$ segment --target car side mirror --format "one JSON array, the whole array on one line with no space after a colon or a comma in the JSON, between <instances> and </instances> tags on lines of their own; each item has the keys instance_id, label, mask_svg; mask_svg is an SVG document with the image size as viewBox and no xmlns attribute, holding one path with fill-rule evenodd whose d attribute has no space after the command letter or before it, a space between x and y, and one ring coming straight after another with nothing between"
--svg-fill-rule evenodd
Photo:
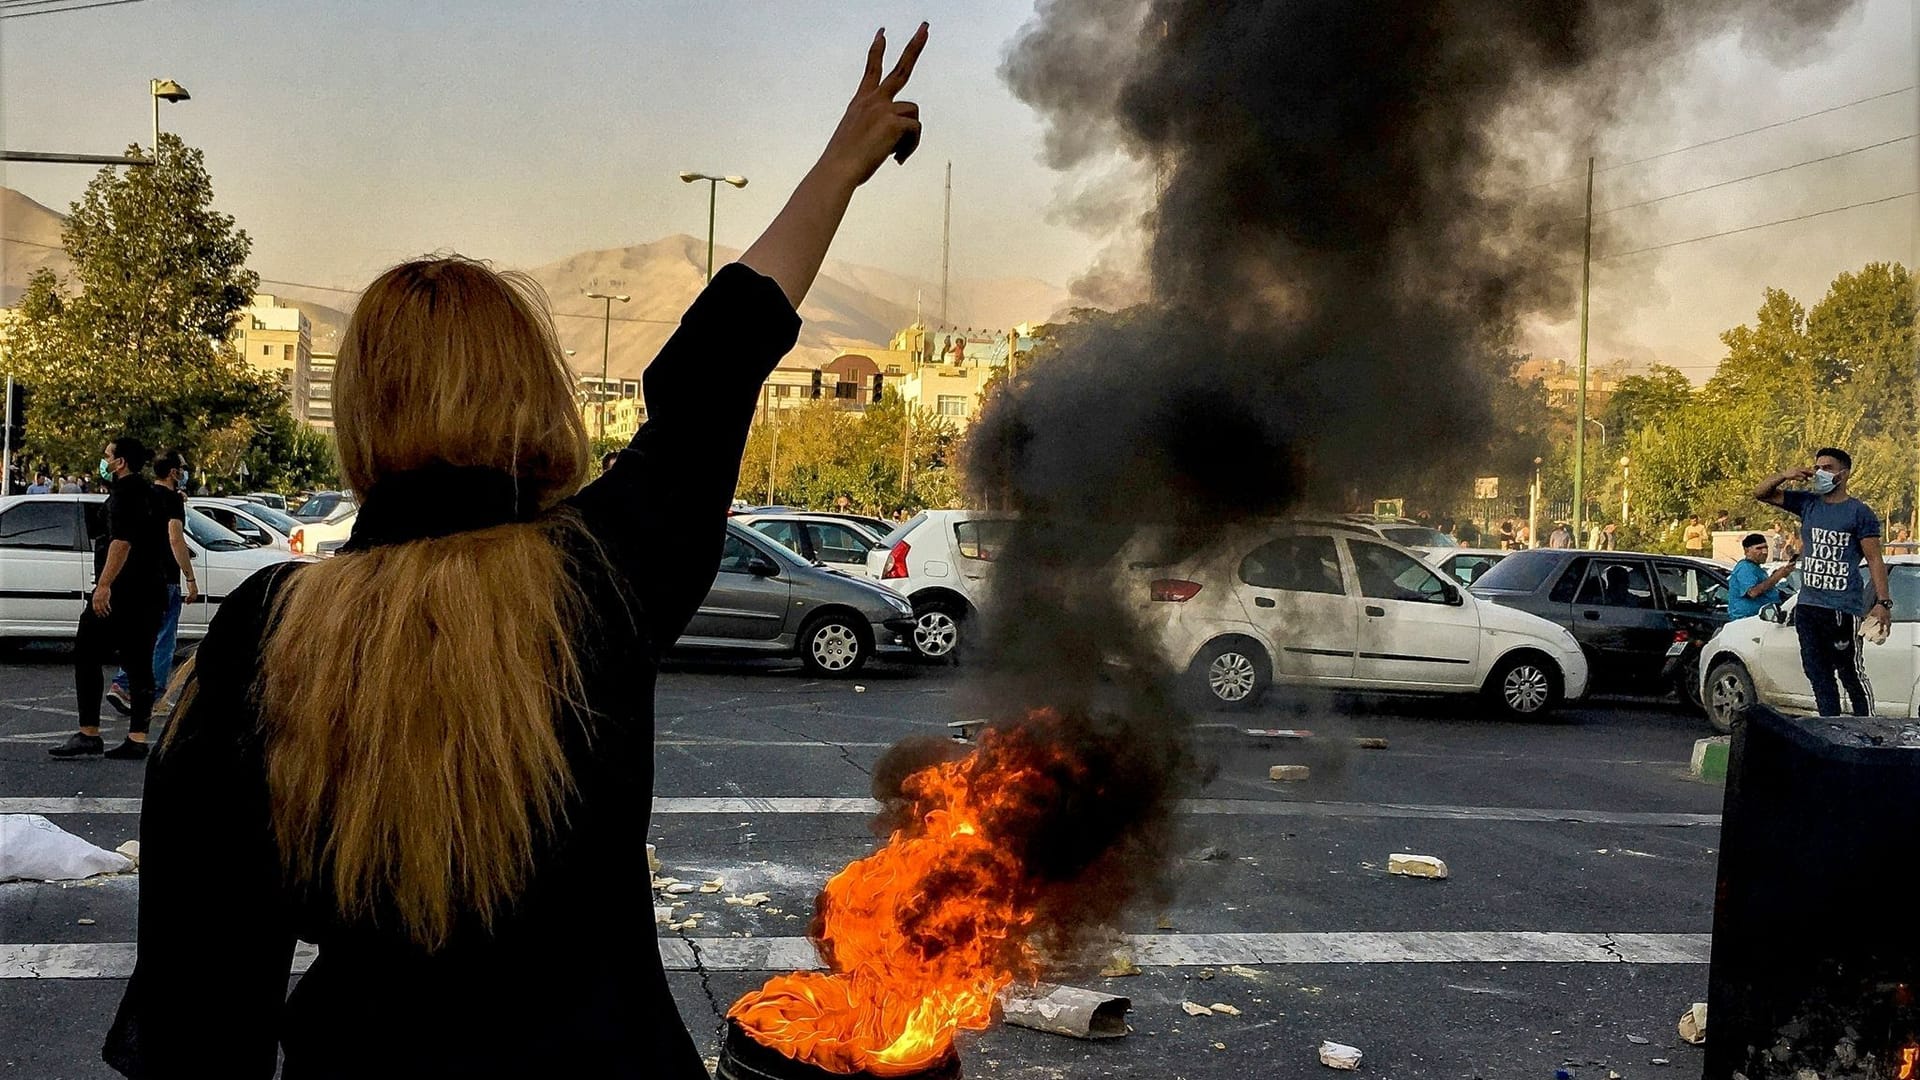
<instances>
[{"instance_id":1,"label":"car side mirror","mask_svg":"<svg viewBox=\"0 0 1920 1080\"><path fill-rule=\"evenodd\" d=\"M1443 582L1442 600L1450 606L1461 606L1463 602L1461 591L1455 584L1448 582Z\"/></svg>"},{"instance_id":2,"label":"car side mirror","mask_svg":"<svg viewBox=\"0 0 1920 1080\"><path fill-rule=\"evenodd\" d=\"M778 568L776 563L762 555L755 555L748 560L746 569L749 573L757 577L768 577L776 575Z\"/></svg>"},{"instance_id":3,"label":"car side mirror","mask_svg":"<svg viewBox=\"0 0 1920 1080\"><path fill-rule=\"evenodd\" d=\"M1764 605L1758 610L1757 614L1760 619L1767 622L1779 624L1785 624L1785 619L1781 606L1777 603L1769 603Z\"/></svg>"}]
</instances>

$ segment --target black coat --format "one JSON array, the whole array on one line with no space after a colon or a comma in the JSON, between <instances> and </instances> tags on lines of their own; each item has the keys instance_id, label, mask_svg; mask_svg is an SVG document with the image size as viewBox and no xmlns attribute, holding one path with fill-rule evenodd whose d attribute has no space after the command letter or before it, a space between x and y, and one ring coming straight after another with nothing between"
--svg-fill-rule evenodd
<instances>
[{"instance_id":1,"label":"black coat","mask_svg":"<svg viewBox=\"0 0 1920 1080\"><path fill-rule=\"evenodd\" d=\"M261 572L225 600L198 653L199 696L178 733L148 765L141 825L142 853L138 961L103 1053L112 1066L134 1077L271 1077L280 1044L285 1044L285 1077L705 1077L704 1067L669 992L653 927L650 876L641 853L650 818L654 687L658 656L684 629L715 577L728 509L761 382L796 340L800 321L776 283L736 264L719 272L644 375L649 418L613 467L569 501L608 557L576 561L596 617L579 641L593 740L584 717L558 716L577 788L562 832L537 847L530 885L490 932L468 919L441 950L428 955L394 926L340 917L330 895L297 894L286 886L271 823L259 716L250 697L274 592L298 563ZM318 945L318 956L289 997L286 984L297 939Z\"/></svg>"}]
</instances>

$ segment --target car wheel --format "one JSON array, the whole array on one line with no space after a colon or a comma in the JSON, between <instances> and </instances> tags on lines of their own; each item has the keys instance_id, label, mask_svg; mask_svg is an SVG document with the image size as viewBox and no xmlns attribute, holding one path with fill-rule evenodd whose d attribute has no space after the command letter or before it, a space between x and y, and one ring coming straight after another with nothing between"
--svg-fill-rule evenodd
<instances>
[{"instance_id":1,"label":"car wheel","mask_svg":"<svg viewBox=\"0 0 1920 1080\"><path fill-rule=\"evenodd\" d=\"M960 647L963 617L958 607L946 601L931 601L918 608L911 641L916 652L925 659L942 660L955 657Z\"/></svg>"},{"instance_id":2,"label":"car wheel","mask_svg":"<svg viewBox=\"0 0 1920 1080\"><path fill-rule=\"evenodd\" d=\"M864 666L870 651L853 620L845 616L830 614L810 624L800 636L799 645L801 660L811 674L826 677L850 677Z\"/></svg>"},{"instance_id":3,"label":"car wheel","mask_svg":"<svg viewBox=\"0 0 1920 1080\"><path fill-rule=\"evenodd\" d=\"M1246 639L1229 638L1211 642L1196 660L1191 670L1194 691L1201 701L1215 708L1234 710L1248 709L1256 705L1265 692L1271 677L1268 660L1263 650Z\"/></svg>"},{"instance_id":4,"label":"car wheel","mask_svg":"<svg viewBox=\"0 0 1920 1080\"><path fill-rule=\"evenodd\" d=\"M1552 662L1536 654L1521 653L1501 659L1486 683L1486 690L1489 696L1508 717L1519 719L1533 719L1551 710L1560 700L1562 683L1559 670Z\"/></svg>"},{"instance_id":5,"label":"car wheel","mask_svg":"<svg viewBox=\"0 0 1920 1080\"><path fill-rule=\"evenodd\" d=\"M1717 664L1710 670L1705 693L1704 707L1711 726L1719 734L1729 734L1739 713L1758 699L1750 674L1739 660L1725 660Z\"/></svg>"}]
</instances>

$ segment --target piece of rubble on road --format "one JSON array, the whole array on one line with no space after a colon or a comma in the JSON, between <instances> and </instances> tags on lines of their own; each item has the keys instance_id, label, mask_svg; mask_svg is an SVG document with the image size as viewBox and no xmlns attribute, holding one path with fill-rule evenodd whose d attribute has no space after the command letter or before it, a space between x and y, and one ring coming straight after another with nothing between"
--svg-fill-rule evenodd
<instances>
[{"instance_id":1,"label":"piece of rubble on road","mask_svg":"<svg viewBox=\"0 0 1920 1080\"><path fill-rule=\"evenodd\" d=\"M1115 951L1098 974L1102 977L1114 977L1139 976L1143 970L1138 966L1130 952L1126 950Z\"/></svg>"},{"instance_id":2,"label":"piece of rubble on road","mask_svg":"<svg viewBox=\"0 0 1920 1080\"><path fill-rule=\"evenodd\" d=\"M665 891L672 895L684 895L694 893L699 889L694 883L676 881L665 886Z\"/></svg>"},{"instance_id":3,"label":"piece of rubble on road","mask_svg":"<svg viewBox=\"0 0 1920 1080\"><path fill-rule=\"evenodd\" d=\"M136 839L128 840L117 846L114 850L129 859L133 863L132 870L137 873L140 859L140 841Z\"/></svg>"},{"instance_id":4,"label":"piece of rubble on road","mask_svg":"<svg viewBox=\"0 0 1920 1080\"><path fill-rule=\"evenodd\" d=\"M673 908L666 906L657 906L653 908L656 925L669 925L673 920Z\"/></svg>"},{"instance_id":5,"label":"piece of rubble on road","mask_svg":"<svg viewBox=\"0 0 1920 1080\"><path fill-rule=\"evenodd\" d=\"M1229 1004L1216 1002L1208 1007L1215 1013L1236 1016L1242 1015L1242 1011L1236 1007Z\"/></svg>"},{"instance_id":6,"label":"piece of rubble on road","mask_svg":"<svg viewBox=\"0 0 1920 1080\"><path fill-rule=\"evenodd\" d=\"M1126 1036L1129 1030L1124 1018L1131 1005L1129 998L1076 987L1038 982L1031 986L1013 985L1002 992L999 1000L1006 1023L1039 1031L1085 1039L1100 1039Z\"/></svg>"},{"instance_id":7,"label":"piece of rubble on road","mask_svg":"<svg viewBox=\"0 0 1920 1080\"><path fill-rule=\"evenodd\" d=\"M1364 749L1387 749L1389 744L1387 738L1375 737L1359 737L1355 739L1355 746Z\"/></svg>"},{"instance_id":8,"label":"piece of rubble on road","mask_svg":"<svg viewBox=\"0 0 1920 1080\"><path fill-rule=\"evenodd\" d=\"M1707 1003L1695 1001L1679 1019L1677 1026L1680 1037L1689 1043L1697 1045L1705 1043L1707 1035Z\"/></svg>"},{"instance_id":9,"label":"piece of rubble on road","mask_svg":"<svg viewBox=\"0 0 1920 1080\"><path fill-rule=\"evenodd\" d=\"M704 881L699 887L699 892L707 894L718 893L724 889L724 882L722 878L718 877Z\"/></svg>"},{"instance_id":10,"label":"piece of rubble on road","mask_svg":"<svg viewBox=\"0 0 1920 1080\"><path fill-rule=\"evenodd\" d=\"M1208 1006L1202 1005L1189 1001L1182 1001L1181 1006L1186 1013L1191 1016L1212 1015L1214 1011Z\"/></svg>"},{"instance_id":11,"label":"piece of rubble on road","mask_svg":"<svg viewBox=\"0 0 1920 1080\"><path fill-rule=\"evenodd\" d=\"M1241 965L1236 964L1226 969L1231 973L1242 977L1251 979L1259 977L1260 973L1254 969Z\"/></svg>"},{"instance_id":12,"label":"piece of rubble on road","mask_svg":"<svg viewBox=\"0 0 1920 1080\"><path fill-rule=\"evenodd\" d=\"M1312 731L1303 729L1264 729L1248 728L1243 730L1247 736L1257 738L1270 738L1302 739L1312 737Z\"/></svg>"},{"instance_id":13,"label":"piece of rubble on road","mask_svg":"<svg viewBox=\"0 0 1920 1080\"><path fill-rule=\"evenodd\" d=\"M1443 860L1433 856L1404 853L1394 853L1389 855L1388 872L1395 875L1440 879L1449 877L1449 871Z\"/></svg>"},{"instance_id":14,"label":"piece of rubble on road","mask_svg":"<svg viewBox=\"0 0 1920 1080\"><path fill-rule=\"evenodd\" d=\"M1318 1050L1320 1063L1331 1068L1345 1070L1356 1070L1359 1066L1363 1054L1358 1048L1331 1041L1323 1041Z\"/></svg>"},{"instance_id":15,"label":"piece of rubble on road","mask_svg":"<svg viewBox=\"0 0 1920 1080\"><path fill-rule=\"evenodd\" d=\"M1310 766L1293 764L1272 765L1269 770L1269 779L1273 781L1289 782L1298 781L1304 781L1310 778Z\"/></svg>"},{"instance_id":16,"label":"piece of rubble on road","mask_svg":"<svg viewBox=\"0 0 1920 1080\"><path fill-rule=\"evenodd\" d=\"M651 874L657 875L663 866L658 858L656 846L651 843L645 844L648 866Z\"/></svg>"}]
</instances>

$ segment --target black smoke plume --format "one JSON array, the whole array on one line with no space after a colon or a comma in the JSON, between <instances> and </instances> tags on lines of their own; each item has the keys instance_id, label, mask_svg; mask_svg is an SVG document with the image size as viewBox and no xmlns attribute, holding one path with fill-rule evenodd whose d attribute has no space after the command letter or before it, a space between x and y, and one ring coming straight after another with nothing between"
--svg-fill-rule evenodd
<instances>
[{"instance_id":1,"label":"black smoke plume","mask_svg":"<svg viewBox=\"0 0 1920 1080\"><path fill-rule=\"evenodd\" d=\"M1076 903L1046 905L1065 940L1161 884L1176 799L1201 773L1162 662L1134 626L1125 551L1151 530L1163 554L1200 545L1222 527L1311 505L1346 511L1355 497L1460 484L1477 468L1497 419L1486 406L1517 319L1533 313L1563 314L1576 299L1580 184L1537 184L1579 170L1594 131L1631 95L1659 93L1658 71L1713 35L1737 30L1776 54L1804 45L1828 27L1847 5L1809 0L1440 0L1421 4L1378 0L1044 0L1005 58L1003 78L1046 119L1048 161L1061 168L1120 160L1149 175L1157 196L1145 219L1147 302L1069 327L993 398L968 438L967 469L975 504L1015 512L1018 522L997 542L979 674L971 683L981 713L1015 728L1039 705L1051 708L1047 737L1077 746L1093 782L1060 802L1030 870L1050 897L1073 885ZM877 773L876 795L889 800L926 747L901 747ZM1125 204L1099 181L1073 215L1083 220Z\"/></svg>"}]
</instances>

